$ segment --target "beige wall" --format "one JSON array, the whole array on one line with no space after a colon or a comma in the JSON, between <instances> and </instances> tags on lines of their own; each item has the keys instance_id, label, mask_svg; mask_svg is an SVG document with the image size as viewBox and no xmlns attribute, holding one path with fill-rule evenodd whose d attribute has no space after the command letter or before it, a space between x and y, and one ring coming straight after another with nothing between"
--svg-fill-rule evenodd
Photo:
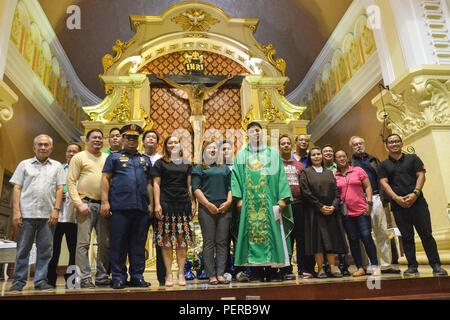
<instances>
[{"instance_id":1,"label":"beige wall","mask_svg":"<svg viewBox=\"0 0 450 320\"><path fill-rule=\"evenodd\" d=\"M322 146L329 143L335 147L335 150L342 149L350 155L352 154L351 148L349 147L348 142L350 137L356 135L363 137L366 142L366 152L377 157L381 160L387 159L387 153L381 139L380 134L383 125L376 118L376 108L371 104L371 100L379 93L378 85L372 89L341 119L323 136L314 145Z\"/></svg>"},{"instance_id":2,"label":"beige wall","mask_svg":"<svg viewBox=\"0 0 450 320\"><path fill-rule=\"evenodd\" d=\"M14 85L5 75L5 83L19 96L19 101L13 105L14 116L10 121L2 123L0 130L0 144L1 148L0 157L0 165L3 170L8 170L12 173L20 161L34 156L32 146L34 137L40 134L47 134L53 138L54 144L54 149L51 158L61 161L65 161L65 153L66 143L41 115Z\"/></svg>"}]
</instances>

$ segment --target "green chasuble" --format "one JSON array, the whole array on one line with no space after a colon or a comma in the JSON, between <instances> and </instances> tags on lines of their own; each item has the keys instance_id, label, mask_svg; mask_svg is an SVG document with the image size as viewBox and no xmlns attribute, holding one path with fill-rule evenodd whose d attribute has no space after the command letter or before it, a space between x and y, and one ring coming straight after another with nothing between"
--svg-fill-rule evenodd
<instances>
[{"instance_id":1,"label":"green chasuble","mask_svg":"<svg viewBox=\"0 0 450 320\"><path fill-rule=\"evenodd\" d=\"M294 226L291 206L289 204L292 200L292 196L281 158L277 150L265 146L255 149L248 146L237 153L234 163L231 180L232 196L238 198L242 198L243 202L235 251L235 265L244 266L264 266L281 267L289 264L289 258L285 253L291 253L289 236ZM275 220L273 207L278 205L279 199L285 199L288 205L282 212L282 219ZM284 234L281 233L284 228Z\"/></svg>"}]
</instances>

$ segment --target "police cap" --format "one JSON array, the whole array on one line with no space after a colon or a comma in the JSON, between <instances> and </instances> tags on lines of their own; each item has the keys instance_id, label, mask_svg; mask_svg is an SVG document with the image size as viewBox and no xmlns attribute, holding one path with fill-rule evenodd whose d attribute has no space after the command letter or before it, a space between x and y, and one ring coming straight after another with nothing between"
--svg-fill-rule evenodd
<instances>
[{"instance_id":1,"label":"police cap","mask_svg":"<svg viewBox=\"0 0 450 320\"><path fill-rule=\"evenodd\" d=\"M134 124L128 124L130 125L126 125L121 128L120 133L123 135L134 135L138 136L142 134L143 133L143 129L138 125Z\"/></svg>"}]
</instances>

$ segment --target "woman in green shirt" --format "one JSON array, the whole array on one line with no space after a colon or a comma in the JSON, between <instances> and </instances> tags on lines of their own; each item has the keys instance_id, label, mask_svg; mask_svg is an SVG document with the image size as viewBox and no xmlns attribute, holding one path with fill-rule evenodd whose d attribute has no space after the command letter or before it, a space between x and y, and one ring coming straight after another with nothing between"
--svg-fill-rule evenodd
<instances>
[{"instance_id":1,"label":"woman in green shirt","mask_svg":"<svg viewBox=\"0 0 450 320\"><path fill-rule=\"evenodd\" d=\"M203 241L203 259L206 273L209 278L209 284L228 283L230 282L223 277L225 271L226 261L228 254L228 245L229 229L231 218L231 208L232 199L230 183L231 171L226 165L217 164L219 155L217 144L215 142L205 141L202 148L203 160L201 165L195 166L192 172L192 189L199 203L198 217L202 231ZM216 259L214 259L214 251L216 251Z\"/></svg>"}]
</instances>

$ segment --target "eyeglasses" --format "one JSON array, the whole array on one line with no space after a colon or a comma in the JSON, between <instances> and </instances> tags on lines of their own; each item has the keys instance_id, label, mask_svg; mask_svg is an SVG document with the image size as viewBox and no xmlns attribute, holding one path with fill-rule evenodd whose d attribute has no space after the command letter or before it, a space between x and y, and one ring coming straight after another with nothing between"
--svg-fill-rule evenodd
<instances>
[{"instance_id":1,"label":"eyeglasses","mask_svg":"<svg viewBox=\"0 0 450 320\"><path fill-rule=\"evenodd\" d=\"M387 144L390 145L396 144L400 144L402 142L399 140L396 140L392 141L388 141Z\"/></svg>"}]
</instances>

